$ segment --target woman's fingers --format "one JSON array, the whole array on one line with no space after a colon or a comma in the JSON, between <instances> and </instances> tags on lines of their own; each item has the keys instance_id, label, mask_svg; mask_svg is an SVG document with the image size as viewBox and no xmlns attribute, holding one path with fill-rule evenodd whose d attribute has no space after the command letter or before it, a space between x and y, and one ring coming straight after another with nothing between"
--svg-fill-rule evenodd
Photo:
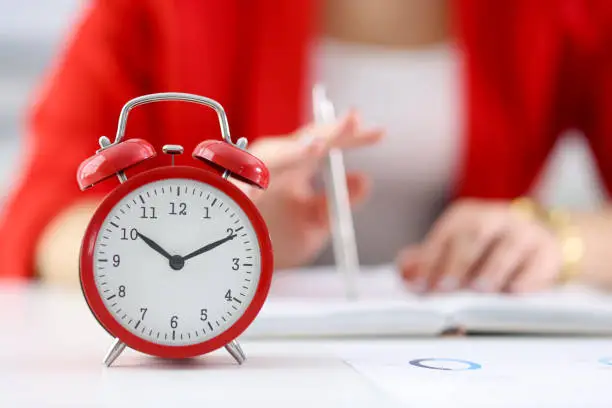
<instances>
[{"instance_id":1,"label":"woman's fingers","mask_svg":"<svg viewBox=\"0 0 612 408\"><path fill-rule=\"evenodd\" d=\"M532 252L520 269L512 276L503 289L508 292L515 293L524 293L542 290L553 285L557 279L561 266L561 258L558 247L552 240L546 244L540 246Z\"/></svg>"},{"instance_id":2,"label":"woman's fingers","mask_svg":"<svg viewBox=\"0 0 612 408\"><path fill-rule=\"evenodd\" d=\"M264 139L254 142L250 149L250 153L262 160L271 172L279 172L288 169L295 168L306 163L314 161L321 157L325 149L324 143L314 140L306 142L302 142L294 137L280 137L276 138L270 138Z\"/></svg>"},{"instance_id":3,"label":"woman's fingers","mask_svg":"<svg viewBox=\"0 0 612 408\"><path fill-rule=\"evenodd\" d=\"M470 202L456 204L440 218L423 244L422 263L419 268L418 285L425 291L433 289L440 291L450 291L458 289L463 286L468 279L471 271L486 251L491 241L498 233L501 228L500 220L489 214L482 208Z\"/></svg>"},{"instance_id":4,"label":"woman's fingers","mask_svg":"<svg viewBox=\"0 0 612 408\"><path fill-rule=\"evenodd\" d=\"M467 286L471 281L476 271L483 267L483 259L487 258L499 237L507 230L509 224L508 217L497 205L493 204L488 205L471 201L463 201L455 204L438 220L422 246L422 253L416 275L416 287L421 291L428 291L433 290L443 292L453 291ZM487 270L493 267L486 265ZM499 255L495 255L496 262Z\"/></svg>"},{"instance_id":5,"label":"woman's fingers","mask_svg":"<svg viewBox=\"0 0 612 408\"><path fill-rule=\"evenodd\" d=\"M403 249L398 255L396 259L396 265L403 279L410 284L413 283L417 275L418 268L419 262L419 257L422 252L418 246L410 246L410 247Z\"/></svg>"},{"instance_id":6,"label":"woman's fingers","mask_svg":"<svg viewBox=\"0 0 612 408\"><path fill-rule=\"evenodd\" d=\"M448 210L445 214L442 215L434 225L425 240L421 246L421 253L417 267L414 276L414 287L416 291L423 292L428 291L435 282L440 265L443 260L444 254L447 247L447 241L452 236L452 232L456 221L452 210Z\"/></svg>"},{"instance_id":7,"label":"woman's fingers","mask_svg":"<svg viewBox=\"0 0 612 408\"><path fill-rule=\"evenodd\" d=\"M501 291L516 272L525 262L537 244L537 231L529 225L514 225L501 237L497 240L478 269L472 274L473 281L469 283L469 287L477 291L486 292L496 292Z\"/></svg>"},{"instance_id":8,"label":"woman's fingers","mask_svg":"<svg viewBox=\"0 0 612 408\"><path fill-rule=\"evenodd\" d=\"M321 132L319 137L325 140L326 151L333 148L339 148L343 149L356 148L370 145L380 140L384 132L380 129L366 129L362 128L358 114L355 111L351 111L341 119L336 127L327 132Z\"/></svg>"},{"instance_id":9,"label":"woman's fingers","mask_svg":"<svg viewBox=\"0 0 612 408\"><path fill-rule=\"evenodd\" d=\"M359 118L355 112L351 112L334 123L326 125L311 124L286 137L268 138L256 141L249 150L253 154L265 162L271 172L280 172L314 164L332 148L340 148L344 149L361 147L373 144L382 138L383 134L382 130L374 129L362 129L359 124Z\"/></svg>"},{"instance_id":10,"label":"woman's fingers","mask_svg":"<svg viewBox=\"0 0 612 408\"><path fill-rule=\"evenodd\" d=\"M446 292L462 288L488 292L510 291L515 292L543 289L553 284L560 269L561 259L561 249L553 233L537 220L518 217L508 204L469 201L453 205L437 222L419 248L419 254L408 259L405 255L400 256L398 263L402 275L406 280L413 281L418 291L434 290Z\"/></svg>"},{"instance_id":11,"label":"woman's fingers","mask_svg":"<svg viewBox=\"0 0 612 408\"><path fill-rule=\"evenodd\" d=\"M354 206L361 204L365 200L369 194L371 187L371 183L369 178L365 174L361 173L348 173L347 176L347 186L350 204Z\"/></svg>"},{"instance_id":12,"label":"woman's fingers","mask_svg":"<svg viewBox=\"0 0 612 408\"><path fill-rule=\"evenodd\" d=\"M448 242L445 256L443 256L438 275L436 281L432 282L432 286L438 291L447 292L456 290L464 285L474 264L482 255L485 249L487 243L483 238L477 241L468 236L454 235Z\"/></svg>"}]
</instances>

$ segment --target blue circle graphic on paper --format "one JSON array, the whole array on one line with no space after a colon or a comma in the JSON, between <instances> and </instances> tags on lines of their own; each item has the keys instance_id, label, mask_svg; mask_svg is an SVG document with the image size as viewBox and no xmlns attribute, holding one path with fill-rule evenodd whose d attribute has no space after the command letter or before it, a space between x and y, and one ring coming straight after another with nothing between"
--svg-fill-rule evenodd
<instances>
[{"instance_id":1,"label":"blue circle graphic on paper","mask_svg":"<svg viewBox=\"0 0 612 408\"><path fill-rule=\"evenodd\" d=\"M477 363L465 360L460 359L446 358L422 358L418 359L412 360L408 363L416 367L437 370L455 371L476 370L481 369L482 365ZM450 363L457 363L461 365L460 367L450 367L442 365L436 365L435 363ZM428 363L434 363L433 365L427 364Z\"/></svg>"},{"instance_id":2,"label":"blue circle graphic on paper","mask_svg":"<svg viewBox=\"0 0 612 408\"><path fill-rule=\"evenodd\" d=\"M604 358L600 358L599 361L601 364L608 365L612 366L612 357L602 357Z\"/></svg>"}]
</instances>

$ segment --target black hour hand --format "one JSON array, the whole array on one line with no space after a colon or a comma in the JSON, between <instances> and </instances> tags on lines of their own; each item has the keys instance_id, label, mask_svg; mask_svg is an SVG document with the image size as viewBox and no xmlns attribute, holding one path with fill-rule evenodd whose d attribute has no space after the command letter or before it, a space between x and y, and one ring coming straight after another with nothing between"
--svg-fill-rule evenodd
<instances>
[{"instance_id":1,"label":"black hour hand","mask_svg":"<svg viewBox=\"0 0 612 408\"><path fill-rule=\"evenodd\" d=\"M185 261L189 259L209 251L229 241L234 239L236 236L236 234L231 234L219 240L206 245L199 249L183 257L184 262Z\"/></svg>"},{"instance_id":2,"label":"black hour hand","mask_svg":"<svg viewBox=\"0 0 612 408\"><path fill-rule=\"evenodd\" d=\"M137 231L137 236L141 239L151 248L169 260L173 257L159 245L151 239L149 238Z\"/></svg>"}]
</instances>

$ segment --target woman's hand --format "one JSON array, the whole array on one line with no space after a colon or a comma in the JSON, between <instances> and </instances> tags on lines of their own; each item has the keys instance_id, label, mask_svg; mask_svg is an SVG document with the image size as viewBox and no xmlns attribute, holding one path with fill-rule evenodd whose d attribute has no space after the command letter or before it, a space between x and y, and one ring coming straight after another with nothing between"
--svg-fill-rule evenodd
<instances>
[{"instance_id":1,"label":"woman's hand","mask_svg":"<svg viewBox=\"0 0 612 408\"><path fill-rule=\"evenodd\" d=\"M310 125L288 136L262 139L255 142L250 146L250 152L262 160L269 168L271 175L271 183L266 191L247 189L247 193L255 202L266 221L275 250L275 265L278 269L300 266L313 260L325 245L329 233L326 196L313 187L313 179L320 167L321 161L331 148L353 148L367 146L377 142L382 136L382 131L362 129L356 114L351 112L334 124L322 126ZM351 203L358 203L366 197L368 189L368 180L362 173L348 173L347 180Z\"/></svg>"},{"instance_id":2,"label":"woman's hand","mask_svg":"<svg viewBox=\"0 0 612 408\"><path fill-rule=\"evenodd\" d=\"M539 221L523 216L512 209L510 203L472 200L458 202L450 207L436 223L422 244L405 250L398 256L398 265L404 279L419 291L438 291L445 292L462 289L490 292L506 291L511 292L537 291L552 286L557 282L562 262L562 253L560 245L552 231Z\"/></svg>"}]
</instances>

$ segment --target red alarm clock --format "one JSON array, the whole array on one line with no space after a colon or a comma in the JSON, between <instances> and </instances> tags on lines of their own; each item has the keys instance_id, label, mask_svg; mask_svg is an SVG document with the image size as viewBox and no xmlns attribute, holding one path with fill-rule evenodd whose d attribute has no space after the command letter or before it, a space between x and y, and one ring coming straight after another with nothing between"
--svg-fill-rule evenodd
<instances>
[{"instance_id":1,"label":"red alarm clock","mask_svg":"<svg viewBox=\"0 0 612 408\"><path fill-rule=\"evenodd\" d=\"M246 139L240 138L235 145L231 139L225 112L219 103L206 97L181 93L159 93L142 96L129 101L121 110L116 138L112 144L107 137L100 137L101 149L81 164L76 178L82 191L116 175L122 183L106 196L95 212L84 235L80 257L80 282L87 304L98 321L116 339L103 361L109 367L127 346L144 353L164 358L186 358L204 354L224 346L240 364L246 358L236 339L255 319L268 294L273 268L273 252L266 224L252 201L227 178L232 177L262 189L268 186L269 172L261 161L246 151ZM134 106L159 101L182 101L202 104L215 110L218 114L223 140L206 140L197 146L192 155L201 167L179 166L170 165L149 170L128 179L123 171L157 155L152 145L141 139L123 140L129 112ZM178 145L167 145L162 149L168 155L181 154L184 149Z\"/></svg>"}]
</instances>

